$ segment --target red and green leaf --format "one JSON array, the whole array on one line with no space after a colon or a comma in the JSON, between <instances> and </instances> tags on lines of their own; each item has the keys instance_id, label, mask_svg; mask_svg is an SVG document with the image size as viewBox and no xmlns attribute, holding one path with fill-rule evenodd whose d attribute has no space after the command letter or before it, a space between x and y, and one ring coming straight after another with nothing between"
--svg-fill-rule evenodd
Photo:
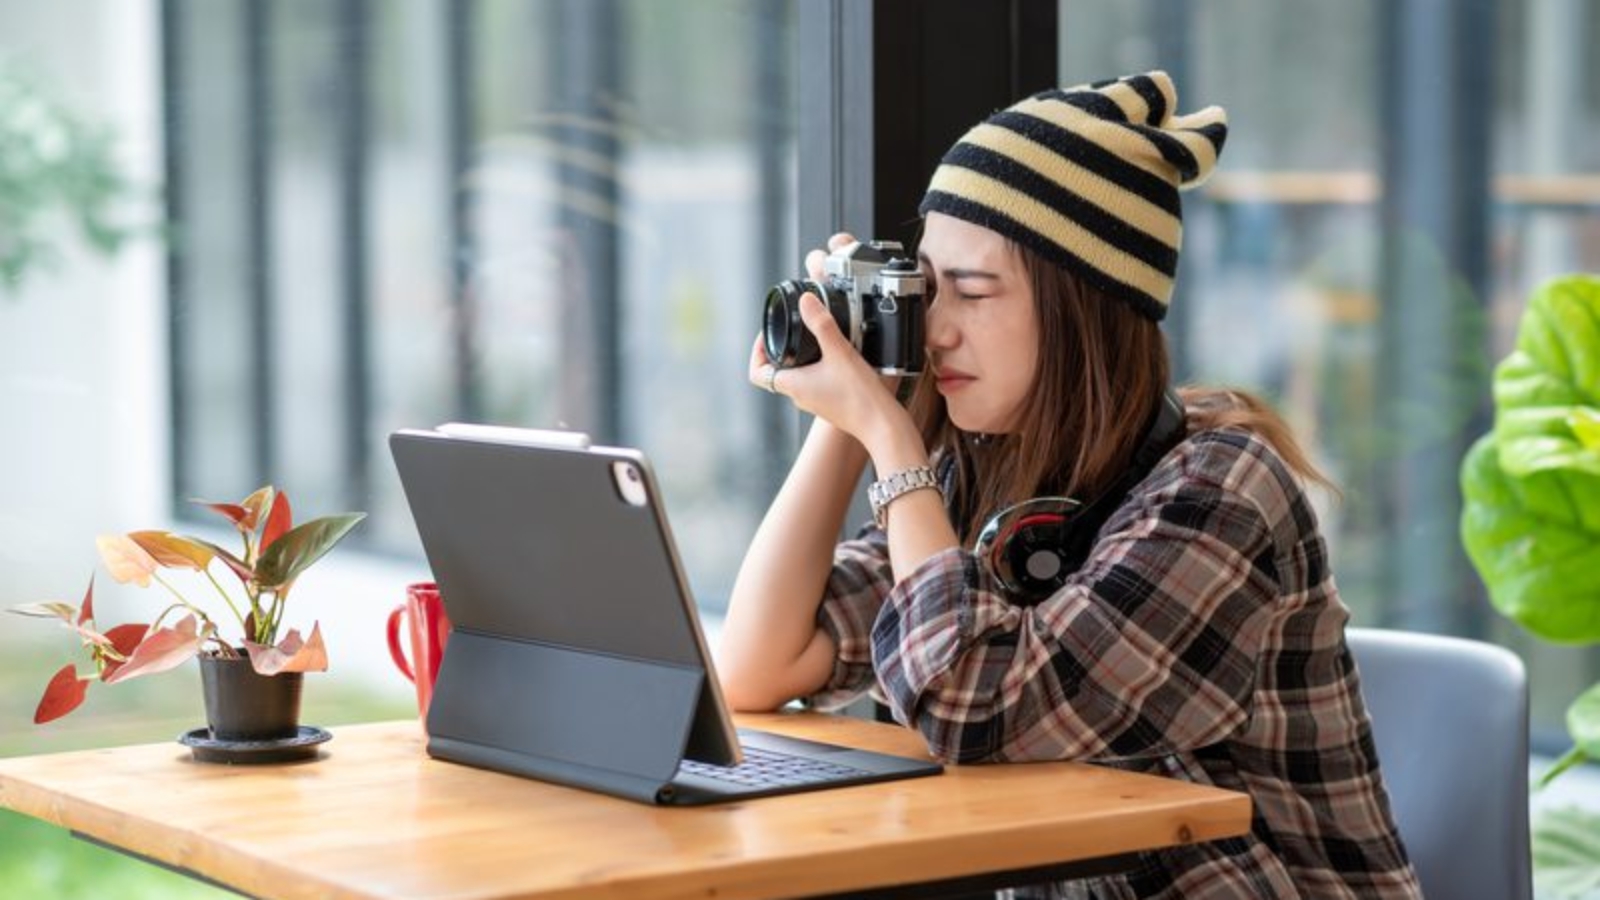
<instances>
[{"instance_id":1,"label":"red and green leaf","mask_svg":"<svg viewBox=\"0 0 1600 900\"><path fill-rule=\"evenodd\" d=\"M84 645L92 647L108 647L112 645L108 637L102 634L89 625L71 624L70 627L82 637Z\"/></svg>"},{"instance_id":2,"label":"red and green leaf","mask_svg":"<svg viewBox=\"0 0 1600 900\"><path fill-rule=\"evenodd\" d=\"M190 502L206 507L224 516L239 530L246 533L253 532L260 521L264 511L271 506L275 489L270 485L258 489L243 500L237 503L216 502L193 498Z\"/></svg>"},{"instance_id":3,"label":"red and green leaf","mask_svg":"<svg viewBox=\"0 0 1600 900\"><path fill-rule=\"evenodd\" d=\"M278 590L291 584L299 574L323 556L365 517L365 513L348 513L319 518L292 528L263 553L256 566L256 578L263 590Z\"/></svg>"},{"instance_id":4,"label":"red and green leaf","mask_svg":"<svg viewBox=\"0 0 1600 900\"><path fill-rule=\"evenodd\" d=\"M292 514L290 502L286 492L278 491L266 519L261 536L260 551L264 552L292 527Z\"/></svg>"},{"instance_id":5,"label":"red and green leaf","mask_svg":"<svg viewBox=\"0 0 1600 900\"><path fill-rule=\"evenodd\" d=\"M102 681L109 681L112 675L129 661L137 648L143 641L149 630L148 624L134 624L130 623L114 627L104 634L113 652L100 654L103 664L100 675Z\"/></svg>"},{"instance_id":6,"label":"red and green leaf","mask_svg":"<svg viewBox=\"0 0 1600 900\"><path fill-rule=\"evenodd\" d=\"M128 655L127 662L105 678L107 684L119 683L135 677L170 670L197 654L201 641L196 620L193 615L185 615L174 627L158 629L148 633Z\"/></svg>"},{"instance_id":7,"label":"red and green leaf","mask_svg":"<svg viewBox=\"0 0 1600 900\"><path fill-rule=\"evenodd\" d=\"M275 490L270 484L258 489L242 501L240 505L247 511L246 517L237 523L240 530L247 532L254 532L273 504L275 494Z\"/></svg>"},{"instance_id":8,"label":"red and green leaf","mask_svg":"<svg viewBox=\"0 0 1600 900\"><path fill-rule=\"evenodd\" d=\"M158 565L168 568L202 571L206 569L216 554L208 545L196 540L168 532L150 530L131 532L126 536L151 556Z\"/></svg>"},{"instance_id":9,"label":"red and green leaf","mask_svg":"<svg viewBox=\"0 0 1600 900\"><path fill-rule=\"evenodd\" d=\"M10 607L9 611L19 615L44 618L58 618L70 626L74 624L77 619L79 611L70 604L62 601L50 601L48 602L23 604Z\"/></svg>"},{"instance_id":10,"label":"red and green leaf","mask_svg":"<svg viewBox=\"0 0 1600 900\"><path fill-rule=\"evenodd\" d=\"M314 624L310 637L303 640L297 630L293 629L275 646L268 646L246 641L245 645L255 671L263 675L273 675L283 672L325 671L328 666L327 656L319 624Z\"/></svg>"},{"instance_id":11,"label":"red and green leaf","mask_svg":"<svg viewBox=\"0 0 1600 900\"><path fill-rule=\"evenodd\" d=\"M188 501L212 510L227 518L236 527L242 527L243 520L250 515L250 511L238 503L228 503L207 501L202 499L192 499Z\"/></svg>"},{"instance_id":12,"label":"red and green leaf","mask_svg":"<svg viewBox=\"0 0 1600 900\"><path fill-rule=\"evenodd\" d=\"M94 578L92 574L86 590L77 620L77 625L92 624L94 617L93 604Z\"/></svg>"},{"instance_id":13,"label":"red and green leaf","mask_svg":"<svg viewBox=\"0 0 1600 900\"><path fill-rule=\"evenodd\" d=\"M134 582L142 587L148 587L157 566L155 559L127 535L103 535L96 539L97 548L107 568L118 583Z\"/></svg>"},{"instance_id":14,"label":"red and green leaf","mask_svg":"<svg viewBox=\"0 0 1600 900\"><path fill-rule=\"evenodd\" d=\"M232 553L212 543L197 539L192 539L196 544L200 545L211 553L215 559L221 560L242 582L248 583L255 576L252 568Z\"/></svg>"},{"instance_id":15,"label":"red and green leaf","mask_svg":"<svg viewBox=\"0 0 1600 900\"><path fill-rule=\"evenodd\" d=\"M34 720L34 724L44 724L66 715L78 707L84 701L90 680L78 678L75 665L67 664L52 677L36 709Z\"/></svg>"}]
</instances>

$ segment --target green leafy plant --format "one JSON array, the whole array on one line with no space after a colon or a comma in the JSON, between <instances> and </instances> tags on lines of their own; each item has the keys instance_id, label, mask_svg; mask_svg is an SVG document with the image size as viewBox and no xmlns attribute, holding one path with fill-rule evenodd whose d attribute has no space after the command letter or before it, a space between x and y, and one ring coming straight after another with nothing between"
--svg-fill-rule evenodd
<instances>
[{"instance_id":1,"label":"green leafy plant","mask_svg":"<svg viewBox=\"0 0 1600 900\"><path fill-rule=\"evenodd\" d=\"M172 601L148 624L122 624L103 631L95 624L93 577L80 605L59 601L14 606L11 611L22 615L58 619L78 635L94 669L89 676L79 676L76 664L68 663L50 679L33 719L39 725L65 715L80 706L95 679L109 684L172 669L200 653L231 657L247 654L255 671L265 675L326 670L327 655L319 627L315 622L308 637L291 628L280 639L286 602L298 577L337 544L366 514L345 512L294 525L288 495L270 485L260 488L238 503L196 502L226 518L239 534L244 548L239 556L201 538L148 529L97 538L101 560L115 581L147 587L156 582L171 595ZM162 570L190 571L210 585L240 629L237 642L224 638L216 619L163 578ZM222 585L214 574L214 562L237 577L242 603Z\"/></svg>"},{"instance_id":2,"label":"green leafy plant","mask_svg":"<svg viewBox=\"0 0 1600 900\"><path fill-rule=\"evenodd\" d=\"M1497 609L1542 639L1557 643L1586 644L1600 643L1600 278L1570 275L1546 283L1535 292L1523 316L1514 351L1496 367L1493 385L1496 411L1494 429L1471 447L1461 467L1465 500L1461 531L1465 546ZM1600 684L1582 694L1567 712L1568 726L1576 744L1555 771L1588 759L1600 759Z\"/></svg>"},{"instance_id":3,"label":"green leafy plant","mask_svg":"<svg viewBox=\"0 0 1600 900\"><path fill-rule=\"evenodd\" d=\"M60 260L56 239L61 214L74 222L88 246L105 255L115 251L135 230L117 222L113 209L134 192L114 153L115 138L112 130L77 113L16 64L0 58L0 294L17 291L32 271Z\"/></svg>"},{"instance_id":4,"label":"green leafy plant","mask_svg":"<svg viewBox=\"0 0 1600 900\"><path fill-rule=\"evenodd\" d=\"M1600 643L1600 278L1576 274L1551 280L1536 289L1521 319L1515 349L1496 368L1493 380L1495 419L1493 430L1473 444L1461 465L1461 483L1465 500L1461 528L1464 545L1497 610L1539 638L1555 643L1584 645ZM1600 870L1600 844L1572 840L1575 833L1600 831L1600 818L1578 810L1558 810L1541 817L1534 830L1534 858L1545 889L1570 897L1574 886L1594 882ZM1566 724L1574 745L1541 779L1541 787L1584 760L1600 760L1600 683L1582 692L1566 712Z\"/></svg>"}]
</instances>

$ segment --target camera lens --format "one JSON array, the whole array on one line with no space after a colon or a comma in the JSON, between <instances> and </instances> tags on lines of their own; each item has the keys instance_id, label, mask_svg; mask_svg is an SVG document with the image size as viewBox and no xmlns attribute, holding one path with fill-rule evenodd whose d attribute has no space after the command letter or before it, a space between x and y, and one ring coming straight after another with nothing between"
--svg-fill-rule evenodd
<instances>
[{"instance_id":1,"label":"camera lens","mask_svg":"<svg viewBox=\"0 0 1600 900\"><path fill-rule=\"evenodd\" d=\"M795 281L784 281L769 289L765 304L763 335L766 355L773 364L781 368L794 365L800 336L805 331L799 310L799 298L804 291Z\"/></svg>"},{"instance_id":2,"label":"camera lens","mask_svg":"<svg viewBox=\"0 0 1600 900\"><path fill-rule=\"evenodd\" d=\"M821 351L815 337L805 325L800 312L800 297L809 291L820 298L839 327L847 336L851 335L850 298L842 291L814 280L785 280L769 289L766 297L763 330L763 342L768 359L779 368L799 367L811 364L821 358ZM859 342L852 336L852 343L859 351Z\"/></svg>"},{"instance_id":3,"label":"camera lens","mask_svg":"<svg viewBox=\"0 0 1600 900\"><path fill-rule=\"evenodd\" d=\"M769 360L779 368L805 366L820 359L821 352L814 336L805 325L800 312L800 299L806 291L816 294L832 307L840 301L839 292L831 290L814 281L786 280L769 289L766 300L764 326L764 345Z\"/></svg>"}]
</instances>

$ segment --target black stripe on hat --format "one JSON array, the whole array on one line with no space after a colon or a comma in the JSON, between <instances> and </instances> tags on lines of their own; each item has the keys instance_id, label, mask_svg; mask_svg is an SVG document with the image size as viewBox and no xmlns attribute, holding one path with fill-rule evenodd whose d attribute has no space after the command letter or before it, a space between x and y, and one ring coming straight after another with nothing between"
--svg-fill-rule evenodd
<instances>
[{"instance_id":1,"label":"black stripe on hat","mask_svg":"<svg viewBox=\"0 0 1600 900\"><path fill-rule=\"evenodd\" d=\"M1041 145L1070 161L1141 198L1181 220L1181 203L1173 184L1127 161L1122 157L1080 134L1036 116L1008 110L991 116L987 123L1008 129Z\"/></svg>"},{"instance_id":2,"label":"black stripe on hat","mask_svg":"<svg viewBox=\"0 0 1600 900\"><path fill-rule=\"evenodd\" d=\"M1126 79L1126 83L1142 97L1147 104L1149 111L1145 119L1146 125L1159 126L1165 119L1167 112L1166 99L1159 88L1149 76L1140 74Z\"/></svg>"},{"instance_id":3,"label":"black stripe on hat","mask_svg":"<svg viewBox=\"0 0 1600 900\"><path fill-rule=\"evenodd\" d=\"M1225 145L1228 133L1228 125L1224 122L1213 122L1198 128L1189 129L1206 137L1214 147L1214 153L1220 157L1224 145Z\"/></svg>"},{"instance_id":4,"label":"black stripe on hat","mask_svg":"<svg viewBox=\"0 0 1600 900\"><path fill-rule=\"evenodd\" d=\"M1097 92L1080 90L1076 91L1054 90L1041 95L1046 98L1063 102L1083 110L1099 118L1116 123L1127 123L1127 118L1120 106L1108 97Z\"/></svg>"},{"instance_id":5,"label":"black stripe on hat","mask_svg":"<svg viewBox=\"0 0 1600 900\"><path fill-rule=\"evenodd\" d=\"M1165 160L1177 168L1182 182L1187 182L1196 178L1199 172L1199 163L1189 149L1165 130L1148 125L1136 124L1131 127L1149 139Z\"/></svg>"},{"instance_id":6,"label":"black stripe on hat","mask_svg":"<svg viewBox=\"0 0 1600 900\"><path fill-rule=\"evenodd\" d=\"M1166 316L1166 304L1136 287L1115 278L1069 250L1014 219L993 208L944 191L929 190L919 208L919 213L941 212L994 231L1039 254L1044 258L1067 269L1086 282L1108 296L1129 304L1141 315L1158 322Z\"/></svg>"},{"instance_id":7,"label":"black stripe on hat","mask_svg":"<svg viewBox=\"0 0 1600 900\"><path fill-rule=\"evenodd\" d=\"M1175 273L1178 257L1177 250L1122 218L1086 200L1060 183L1042 175L1012 158L980 145L962 142L955 147L944 157L943 164L962 167L987 176L1036 200L1079 225L1108 245L1129 255L1169 278Z\"/></svg>"}]
</instances>

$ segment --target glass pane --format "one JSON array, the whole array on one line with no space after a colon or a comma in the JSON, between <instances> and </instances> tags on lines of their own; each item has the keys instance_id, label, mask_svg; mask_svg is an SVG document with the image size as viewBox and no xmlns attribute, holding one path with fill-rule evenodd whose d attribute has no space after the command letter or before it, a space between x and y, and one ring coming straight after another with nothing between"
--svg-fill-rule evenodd
<instances>
[{"instance_id":1,"label":"glass pane","mask_svg":"<svg viewBox=\"0 0 1600 900\"><path fill-rule=\"evenodd\" d=\"M760 426L769 399L745 385L743 373L766 285L780 276L769 261L793 255L793 12L788 3L708 0L669 6L644 0L360 4L184 5L186 122L174 136L194 207L185 217L204 231L175 255L187 278L178 303L200 311L181 321L177 364L198 376L179 385L179 443L193 459L183 475L197 492L227 497L253 481L273 477L298 495L373 513L360 538L377 547L416 555L415 536L383 439L390 430L457 420L588 431L602 442L641 446L656 464L693 582L707 605L720 606L791 437ZM232 86L225 100L205 104L220 85Z\"/></svg>"},{"instance_id":2,"label":"glass pane","mask_svg":"<svg viewBox=\"0 0 1600 900\"><path fill-rule=\"evenodd\" d=\"M1273 399L1345 496L1320 505L1342 591L1359 624L1446 628L1510 644L1530 662L1537 728L1549 750L1565 747L1560 715L1573 695L1600 675L1595 652L1532 641L1494 611L1458 548L1459 495L1451 491L1411 491L1418 445L1455 446L1454 456L1438 455L1447 487L1467 443L1488 428L1488 368L1508 351L1529 291L1547 276L1600 266L1600 154L1593 134L1600 125L1600 72L1590 48L1600 21L1590 3L1520 1L1495 4L1493 17L1472 18L1468 5L1290 2L1062 0L1060 10L1062 83L1076 83L1149 68L1167 68L1179 80L1181 112L1212 103L1227 107L1232 127L1219 171L1201 190L1185 197L1185 241L1179 290L1168 325L1181 379L1247 386ZM1445 172L1469 171L1486 158L1485 184L1385 184L1385 171L1421 157ZM1413 107L1397 69L1420 58L1443 61L1425 84L1435 109ZM1395 127L1394 115L1437 114L1441 130ZM1472 234L1487 235L1480 251L1441 246L1436 236ZM1444 128L1485 135L1470 147L1456 144ZM1421 227L1385 225L1385 211L1398 209ZM1493 86L1476 94L1459 88L1475 78ZM1491 127L1460 129L1460 122L1484 117ZM1423 597L1411 592L1431 580L1437 588ZM1419 404L1418 397L1445 397L1443 405Z\"/></svg>"}]
</instances>

